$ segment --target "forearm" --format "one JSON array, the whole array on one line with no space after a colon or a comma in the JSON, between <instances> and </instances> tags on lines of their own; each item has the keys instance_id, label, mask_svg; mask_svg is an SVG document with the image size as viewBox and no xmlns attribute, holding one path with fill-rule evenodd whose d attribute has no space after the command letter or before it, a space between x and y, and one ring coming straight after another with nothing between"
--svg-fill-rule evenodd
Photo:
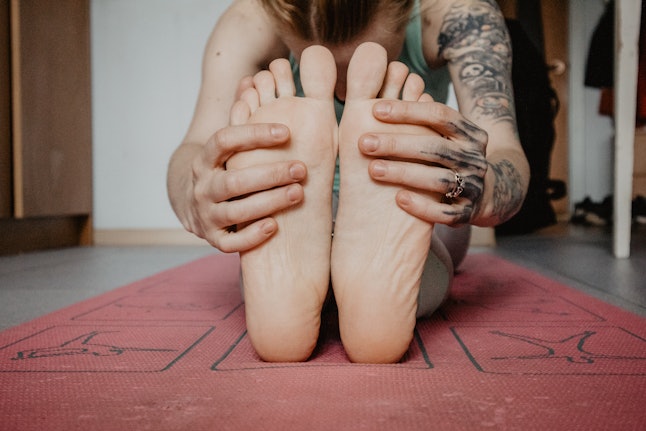
<instances>
[{"instance_id":1,"label":"forearm","mask_svg":"<svg viewBox=\"0 0 646 431\"><path fill-rule=\"evenodd\" d=\"M517 213L525 198L529 181L529 167L525 155L510 149L509 151L499 151L495 154L487 157L488 167L484 182L484 188L481 200L477 205L471 224L482 226L493 226L503 223Z\"/></svg>"},{"instance_id":2,"label":"forearm","mask_svg":"<svg viewBox=\"0 0 646 431\"><path fill-rule=\"evenodd\" d=\"M190 223L189 219L191 212L189 209L192 204L191 201L193 182L192 173L192 168L193 162L202 150L203 146L199 144L184 143L177 148L170 160L167 173L167 191L170 202L173 209L178 218L185 228L189 229Z\"/></svg>"}]
</instances>

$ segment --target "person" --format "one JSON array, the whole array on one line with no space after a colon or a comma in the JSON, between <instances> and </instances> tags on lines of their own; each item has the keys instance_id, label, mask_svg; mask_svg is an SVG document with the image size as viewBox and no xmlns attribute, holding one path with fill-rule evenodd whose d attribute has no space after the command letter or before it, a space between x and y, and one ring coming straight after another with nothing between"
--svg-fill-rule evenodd
<instances>
[{"instance_id":1,"label":"person","mask_svg":"<svg viewBox=\"0 0 646 431\"><path fill-rule=\"evenodd\" d=\"M248 337L259 356L265 361L302 361L308 359L316 346L323 307L331 284L338 308L340 335L349 358L354 362L391 363L400 360L410 345L417 318L431 314L447 296L454 274L468 248L469 225L496 226L515 214L523 202L529 179L529 168L517 135L511 78L511 47L504 20L494 0L354 0L343 1L235 0L217 22L205 49L201 88L194 116L184 139L169 161L167 185L171 205L185 228L224 252L240 252ZM446 106L448 82L452 82L460 111Z\"/></svg>"}]
</instances>

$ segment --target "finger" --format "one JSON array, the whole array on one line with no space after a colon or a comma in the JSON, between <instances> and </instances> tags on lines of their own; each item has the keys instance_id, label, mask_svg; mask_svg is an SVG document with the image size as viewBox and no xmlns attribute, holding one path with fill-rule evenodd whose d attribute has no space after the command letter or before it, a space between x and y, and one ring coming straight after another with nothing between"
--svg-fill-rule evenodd
<instances>
[{"instance_id":1,"label":"finger","mask_svg":"<svg viewBox=\"0 0 646 431\"><path fill-rule=\"evenodd\" d=\"M453 203L444 203L440 194L427 194L419 193L409 190L402 190L397 193L396 200L397 204L405 211L418 218L431 223L439 223L453 226L468 223L474 210L469 201L462 199L457 200Z\"/></svg>"},{"instance_id":2,"label":"finger","mask_svg":"<svg viewBox=\"0 0 646 431\"><path fill-rule=\"evenodd\" d=\"M425 135L381 134L372 133L361 136L359 140L359 149L364 155L372 157L387 157L414 160L422 162L437 163L445 162L448 154L459 148L459 144L447 140L429 130L429 133Z\"/></svg>"},{"instance_id":3,"label":"finger","mask_svg":"<svg viewBox=\"0 0 646 431\"><path fill-rule=\"evenodd\" d=\"M444 104L435 102L419 102L388 100L376 102L373 108L373 114L378 120L393 123L402 123L422 125L429 127L442 135L471 142L481 142L486 144L488 137L486 132L473 123L467 120L457 111Z\"/></svg>"},{"instance_id":4,"label":"finger","mask_svg":"<svg viewBox=\"0 0 646 431\"><path fill-rule=\"evenodd\" d=\"M225 253L243 252L251 249L263 243L273 236L278 229L277 223L272 218L267 218L252 223L236 232L231 232L221 229L216 230L206 235L206 240L212 245Z\"/></svg>"},{"instance_id":5,"label":"finger","mask_svg":"<svg viewBox=\"0 0 646 431\"><path fill-rule=\"evenodd\" d=\"M395 100L379 100L373 107L373 115L381 121L395 123L406 123L430 126L432 124L444 124L449 123L456 113L459 117L461 115L444 104L435 102L427 102Z\"/></svg>"},{"instance_id":6,"label":"finger","mask_svg":"<svg viewBox=\"0 0 646 431\"><path fill-rule=\"evenodd\" d=\"M443 195L451 191L455 188L455 174L446 168L429 166L424 164L398 161L391 161L378 159L371 162L369 166L369 172L372 178L377 181L401 185L410 188L418 189L423 191L439 193Z\"/></svg>"},{"instance_id":7,"label":"finger","mask_svg":"<svg viewBox=\"0 0 646 431\"><path fill-rule=\"evenodd\" d=\"M300 203L303 199L304 194L302 186L299 183L286 186L253 194L237 200L221 202L213 205L208 218L217 226L222 227L237 225L257 220L268 217L273 214Z\"/></svg>"},{"instance_id":8,"label":"finger","mask_svg":"<svg viewBox=\"0 0 646 431\"><path fill-rule=\"evenodd\" d=\"M223 166L231 155L238 152L251 150L259 148L268 148L286 143L289 138L289 129L284 125L263 123L259 124L238 125L224 128L216 132L209 140L205 146L202 157L204 164L210 167Z\"/></svg>"},{"instance_id":9,"label":"finger","mask_svg":"<svg viewBox=\"0 0 646 431\"><path fill-rule=\"evenodd\" d=\"M307 175L307 168L301 161L285 161L261 165L257 165L237 170L228 170L222 173L212 180L211 184L212 188L211 201L216 202L220 202L257 192L296 183L304 180Z\"/></svg>"},{"instance_id":10,"label":"finger","mask_svg":"<svg viewBox=\"0 0 646 431\"><path fill-rule=\"evenodd\" d=\"M476 145L463 141L454 141L436 134L429 129L429 133L425 135L387 134L367 134L360 137L359 142L359 149L364 155L375 158L391 158L404 159L429 164L436 164L460 173L466 176L484 176L487 167L484 149L484 145Z\"/></svg>"}]
</instances>

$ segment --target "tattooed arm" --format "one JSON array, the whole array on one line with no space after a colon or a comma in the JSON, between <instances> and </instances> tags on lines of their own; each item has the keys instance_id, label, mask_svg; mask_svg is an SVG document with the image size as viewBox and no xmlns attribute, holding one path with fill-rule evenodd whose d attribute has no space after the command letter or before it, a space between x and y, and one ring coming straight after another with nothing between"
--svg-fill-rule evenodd
<instances>
[{"instance_id":1,"label":"tattooed arm","mask_svg":"<svg viewBox=\"0 0 646 431\"><path fill-rule=\"evenodd\" d=\"M438 57L447 61L462 115L473 123L458 123L457 127L465 131L464 135L472 142L481 139L481 132L472 131L474 123L487 133L486 158L488 168L482 183L482 195L471 217L472 222L485 225L494 225L505 221L515 214L522 204L529 180L529 168L518 138L516 127L511 71L511 42L501 13L493 0L454 1L444 18L438 39ZM477 174L466 180L478 184ZM462 159L468 159L466 150Z\"/></svg>"},{"instance_id":2,"label":"tattooed arm","mask_svg":"<svg viewBox=\"0 0 646 431\"><path fill-rule=\"evenodd\" d=\"M374 114L377 119L388 122L424 125L436 132L421 140L401 136L387 149L364 154L379 157L409 157L414 152L419 163L427 166L423 174L421 169L412 170L395 161L386 161L388 175L381 174L379 180L403 185L404 189L397 196L398 205L411 214L428 221L452 225L467 223L483 226L492 226L502 223L517 212L523 201L529 180L529 168L518 138L516 127L511 78L511 45L503 18L493 0L422 0L423 36L423 49L428 64L434 67L448 64L460 109L459 113L442 103L401 102L383 101L376 104ZM456 172L464 179L464 191L455 199L439 198L456 187ZM426 187L419 187L425 181Z\"/></svg>"}]
</instances>

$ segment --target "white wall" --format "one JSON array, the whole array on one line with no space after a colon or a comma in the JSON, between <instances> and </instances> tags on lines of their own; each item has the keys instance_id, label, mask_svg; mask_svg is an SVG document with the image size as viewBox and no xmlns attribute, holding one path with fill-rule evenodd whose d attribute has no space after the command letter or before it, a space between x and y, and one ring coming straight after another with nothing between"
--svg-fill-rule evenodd
<instances>
[{"instance_id":1,"label":"white wall","mask_svg":"<svg viewBox=\"0 0 646 431\"><path fill-rule=\"evenodd\" d=\"M217 18L228 4L229 0L92 0L93 119L94 139L94 221L96 230L143 229L166 229L181 228L168 203L165 188L165 177L168 158L183 136L191 118L199 85L203 47ZM573 112L570 131L572 175L570 193L571 202L577 202L588 194L598 201L611 191L612 143L612 122L607 118L597 116L599 91L583 87L583 70L590 36L603 10L603 0L571 0L574 33L571 37L571 105Z\"/></svg>"},{"instance_id":2,"label":"white wall","mask_svg":"<svg viewBox=\"0 0 646 431\"><path fill-rule=\"evenodd\" d=\"M199 86L202 55L206 40L218 17L228 4L229 0L91 0L93 91L94 197L94 223L96 229L157 229L181 227L168 204L165 188L165 176L168 159L187 129L193 110Z\"/></svg>"},{"instance_id":3,"label":"white wall","mask_svg":"<svg viewBox=\"0 0 646 431\"><path fill-rule=\"evenodd\" d=\"M599 201L612 192L613 146L613 123L610 117L598 115L600 90L584 87L585 67L589 45L593 32L604 10L604 0L571 0L570 5L570 140L570 204L579 202L588 195L595 201Z\"/></svg>"}]
</instances>

